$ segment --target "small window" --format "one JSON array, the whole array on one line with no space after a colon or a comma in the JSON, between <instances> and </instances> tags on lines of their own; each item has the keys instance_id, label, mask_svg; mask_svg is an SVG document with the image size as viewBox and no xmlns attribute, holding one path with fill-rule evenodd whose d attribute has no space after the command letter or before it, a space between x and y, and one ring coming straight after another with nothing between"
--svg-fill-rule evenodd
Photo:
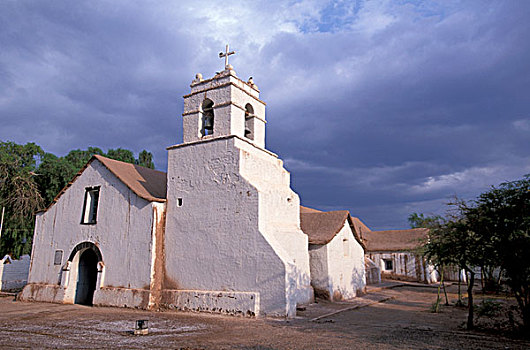
<instances>
[{"instance_id":1,"label":"small window","mask_svg":"<svg viewBox=\"0 0 530 350\"><path fill-rule=\"evenodd\" d=\"M181 198L177 198L177 207L182 207L183 203L183 199Z\"/></svg>"},{"instance_id":2,"label":"small window","mask_svg":"<svg viewBox=\"0 0 530 350\"><path fill-rule=\"evenodd\" d=\"M214 111L213 107L214 103L209 99L205 99L202 104L202 126L201 130L202 136L213 135L214 125Z\"/></svg>"},{"instance_id":3,"label":"small window","mask_svg":"<svg viewBox=\"0 0 530 350\"><path fill-rule=\"evenodd\" d=\"M245 137L251 140L254 140L254 116L255 118L254 111L252 105L248 104L245 107Z\"/></svg>"},{"instance_id":4,"label":"small window","mask_svg":"<svg viewBox=\"0 0 530 350\"><path fill-rule=\"evenodd\" d=\"M55 252L54 261L54 265L62 265L63 254L63 250L56 250Z\"/></svg>"},{"instance_id":5,"label":"small window","mask_svg":"<svg viewBox=\"0 0 530 350\"><path fill-rule=\"evenodd\" d=\"M384 259L385 270L388 271L392 271L393 269L393 261L390 259Z\"/></svg>"},{"instance_id":6,"label":"small window","mask_svg":"<svg viewBox=\"0 0 530 350\"><path fill-rule=\"evenodd\" d=\"M84 201L83 212L81 223L84 224L96 224L97 212L99 196L100 187L90 187L86 188Z\"/></svg>"},{"instance_id":7,"label":"small window","mask_svg":"<svg viewBox=\"0 0 530 350\"><path fill-rule=\"evenodd\" d=\"M350 255L350 251L349 242L347 238L344 238L343 240L343 244L344 256L347 257Z\"/></svg>"}]
</instances>

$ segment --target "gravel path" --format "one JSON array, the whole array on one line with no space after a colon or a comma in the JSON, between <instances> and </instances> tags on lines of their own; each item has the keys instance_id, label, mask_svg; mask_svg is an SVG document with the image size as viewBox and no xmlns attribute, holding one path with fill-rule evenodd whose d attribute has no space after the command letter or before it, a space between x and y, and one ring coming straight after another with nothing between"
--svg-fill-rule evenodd
<instances>
[{"instance_id":1,"label":"gravel path","mask_svg":"<svg viewBox=\"0 0 530 350\"><path fill-rule=\"evenodd\" d=\"M475 332L468 332L461 328L466 316L466 310L453 307L445 307L442 313L434 314L429 311L437 290L429 287L402 286L391 289L382 289L348 302L334 303L322 302L310 305L294 319L290 320L236 318L205 314L166 312L151 312L140 310L34 303L15 302L12 297L0 297L0 343L3 348L112 348L116 349L159 348L188 349L398 349L530 349L530 343L522 341ZM136 336L131 333L136 319L149 319L150 335ZM456 294L450 289L449 297L456 300Z\"/></svg>"}]
</instances>

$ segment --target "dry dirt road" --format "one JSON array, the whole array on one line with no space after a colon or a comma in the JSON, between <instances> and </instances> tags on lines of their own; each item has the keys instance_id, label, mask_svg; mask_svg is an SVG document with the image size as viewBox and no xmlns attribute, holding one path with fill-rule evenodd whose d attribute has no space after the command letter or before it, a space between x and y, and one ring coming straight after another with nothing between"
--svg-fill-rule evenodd
<instances>
[{"instance_id":1,"label":"dry dirt road","mask_svg":"<svg viewBox=\"0 0 530 350\"><path fill-rule=\"evenodd\" d=\"M10 297L0 297L0 347L4 349L33 348L103 348L126 349L147 348L189 349L399 349L530 349L530 342L518 340L476 332L467 332L461 328L466 316L466 310L448 307L441 313L435 314L430 312L430 307L435 298L435 288L406 286L367 294L361 301L387 300L355 309L359 302L336 304L321 303L309 307L294 320L250 319L201 314L170 312L152 312L128 309L16 302ZM149 319L150 335L138 336L130 334L137 319ZM322 316L339 309L347 309L315 320L316 316ZM456 298L455 293L450 293L450 298Z\"/></svg>"}]
</instances>

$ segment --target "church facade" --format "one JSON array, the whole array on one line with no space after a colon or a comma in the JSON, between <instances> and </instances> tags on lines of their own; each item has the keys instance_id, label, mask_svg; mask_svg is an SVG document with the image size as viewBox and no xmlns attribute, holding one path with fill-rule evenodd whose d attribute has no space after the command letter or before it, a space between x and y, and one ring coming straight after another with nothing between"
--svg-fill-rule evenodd
<instances>
[{"instance_id":1,"label":"church facade","mask_svg":"<svg viewBox=\"0 0 530 350\"><path fill-rule=\"evenodd\" d=\"M21 294L21 299L53 302L202 311L231 314L291 317L296 314L296 306L313 301L307 236L300 228L300 199L290 187L290 175L279 158L265 148L265 103L259 99L259 91L251 79L246 82L238 78L228 63L225 70L206 80L199 73L192 83L190 94L184 96L183 143L168 148L168 174L98 156L93 157L47 209L37 215L32 258L28 283Z\"/></svg>"}]
</instances>

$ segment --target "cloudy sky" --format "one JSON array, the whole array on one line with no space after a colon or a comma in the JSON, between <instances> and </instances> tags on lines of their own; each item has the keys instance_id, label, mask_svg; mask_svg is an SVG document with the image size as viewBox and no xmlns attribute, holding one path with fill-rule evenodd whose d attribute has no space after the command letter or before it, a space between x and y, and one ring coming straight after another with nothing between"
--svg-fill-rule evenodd
<instances>
[{"instance_id":1,"label":"cloudy sky","mask_svg":"<svg viewBox=\"0 0 530 350\"><path fill-rule=\"evenodd\" d=\"M280 155L292 176L292 186L300 195L303 204L325 210L348 209L373 229L405 228L411 212L444 213L444 204L453 194L469 199L499 182L518 179L530 171L530 0L485 1L314 1L310 0L268 1L20 1L0 0L0 140L20 143L35 142L48 152L61 156L72 149L96 146L104 149L122 147L138 152L145 148L154 153L157 169L167 170L166 147L182 141L182 96L189 92L189 85L198 71L208 78L224 67L218 55L227 42L237 52L230 61L241 79L253 76L267 105L267 148Z\"/></svg>"}]
</instances>

